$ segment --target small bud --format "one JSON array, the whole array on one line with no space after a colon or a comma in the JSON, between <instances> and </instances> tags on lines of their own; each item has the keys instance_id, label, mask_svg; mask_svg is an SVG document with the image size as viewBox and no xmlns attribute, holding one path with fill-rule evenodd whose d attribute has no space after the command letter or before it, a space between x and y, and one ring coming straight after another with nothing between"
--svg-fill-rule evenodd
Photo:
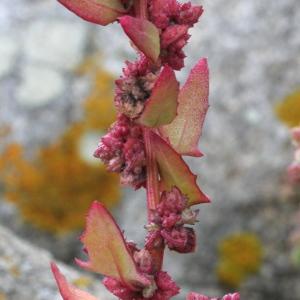
<instances>
[{"instance_id":1,"label":"small bud","mask_svg":"<svg viewBox=\"0 0 300 300\"><path fill-rule=\"evenodd\" d=\"M136 189L144 185L146 178L146 163L145 150L141 126L135 124L124 115L120 115L117 120L112 126L109 131L101 140L94 154L95 157L100 158L107 167L108 170L114 172L121 173L121 184L133 186Z\"/></svg>"},{"instance_id":2,"label":"small bud","mask_svg":"<svg viewBox=\"0 0 300 300\"><path fill-rule=\"evenodd\" d=\"M154 296L156 289L157 291L157 286L154 280L153 280L151 284L147 287L143 289L142 293L144 298L148 299L152 297L153 297L153 294Z\"/></svg>"},{"instance_id":3,"label":"small bud","mask_svg":"<svg viewBox=\"0 0 300 300\"><path fill-rule=\"evenodd\" d=\"M161 230L161 234L163 237L170 250L172 250L176 251L180 253L187 253L194 252L196 245L196 238L194 230L192 228L184 227L180 227L177 229L175 228L170 231L166 230L165 229Z\"/></svg>"},{"instance_id":4,"label":"small bud","mask_svg":"<svg viewBox=\"0 0 300 300\"><path fill-rule=\"evenodd\" d=\"M145 103L150 96L157 76L155 69L151 69L149 64L143 56L138 62L134 63L127 63L127 65L123 72L124 75L119 78L116 82L116 90L115 103L118 111L124 114L130 118L135 118L139 117L144 109Z\"/></svg>"},{"instance_id":5,"label":"small bud","mask_svg":"<svg viewBox=\"0 0 300 300\"><path fill-rule=\"evenodd\" d=\"M299 127L295 127L291 129L291 133L293 141L294 142L296 146L300 146L300 125Z\"/></svg>"},{"instance_id":6,"label":"small bud","mask_svg":"<svg viewBox=\"0 0 300 300\"><path fill-rule=\"evenodd\" d=\"M160 229L156 229L158 230L150 231L147 235L145 241L145 248L149 250L150 250L161 247L162 246L164 242L162 237L160 233Z\"/></svg>"},{"instance_id":7,"label":"small bud","mask_svg":"<svg viewBox=\"0 0 300 300\"><path fill-rule=\"evenodd\" d=\"M143 249L134 253L134 259L140 271L144 273L150 274L152 271L152 258L148 250Z\"/></svg>"},{"instance_id":8,"label":"small bud","mask_svg":"<svg viewBox=\"0 0 300 300\"><path fill-rule=\"evenodd\" d=\"M296 162L293 162L288 168L288 178L291 183L296 184L300 183L300 163Z\"/></svg>"}]
</instances>

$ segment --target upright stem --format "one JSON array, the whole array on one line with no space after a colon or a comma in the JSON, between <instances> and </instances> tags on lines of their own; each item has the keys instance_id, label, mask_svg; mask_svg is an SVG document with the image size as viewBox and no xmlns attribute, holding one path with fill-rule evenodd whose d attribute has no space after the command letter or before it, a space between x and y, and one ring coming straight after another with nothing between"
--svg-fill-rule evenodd
<instances>
[{"instance_id":1,"label":"upright stem","mask_svg":"<svg viewBox=\"0 0 300 300\"><path fill-rule=\"evenodd\" d=\"M147 0L135 0L135 2L134 7L136 16L142 19L146 19L148 18L147 7Z\"/></svg>"},{"instance_id":2,"label":"upright stem","mask_svg":"<svg viewBox=\"0 0 300 300\"><path fill-rule=\"evenodd\" d=\"M146 186L147 192L147 204L148 218L148 222L151 222L153 211L154 213L160 200L159 185L159 176L157 164L154 153L151 143L150 134L150 129L144 127L144 139L146 154L147 180ZM154 272L159 272L162 268L164 253L164 244L161 247L151 250L150 253L152 257L154 265ZM148 19L148 13L147 0L135 0L134 8L135 10L136 16L142 19Z\"/></svg>"},{"instance_id":3,"label":"upright stem","mask_svg":"<svg viewBox=\"0 0 300 300\"><path fill-rule=\"evenodd\" d=\"M154 154L151 143L150 136L150 129L145 128L144 131L144 138L146 153L147 176L147 197L148 217L150 222L151 212L156 209L160 199L159 192L159 182L157 163L155 159Z\"/></svg>"},{"instance_id":4,"label":"upright stem","mask_svg":"<svg viewBox=\"0 0 300 300\"><path fill-rule=\"evenodd\" d=\"M157 163L155 159L150 137L150 129L144 128L144 139L146 152L147 170L147 203L148 217L148 221L151 222L153 212L155 211L160 200L159 185L159 175L158 170ZM154 249L150 251L154 264L154 270L157 272L161 270L162 268L164 253L164 245L160 245L162 246Z\"/></svg>"}]
</instances>

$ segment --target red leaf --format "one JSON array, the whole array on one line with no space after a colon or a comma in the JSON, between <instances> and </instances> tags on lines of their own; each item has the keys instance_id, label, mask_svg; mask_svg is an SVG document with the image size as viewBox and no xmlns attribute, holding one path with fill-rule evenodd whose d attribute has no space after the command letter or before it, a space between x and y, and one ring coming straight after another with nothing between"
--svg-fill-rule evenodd
<instances>
[{"instance_id":1,"label":"red leaf","mask_svg":"<svg viewBox=\"0 0 300 300\"><path fill-rule=\"evenodd\" d=\"M83 19L87 21L101 25L106 25L115 21L126 12L122 3L120 0L57 0L68 9Z\"/></svg>"},{"instance_id":2,"label":"red leaf","mask_svg":"<svg viewBox=\"0 0 300 300\"><path fill-rule=\"evenodd\" d=\"M210 202L209 198L201 191L196 182L197 176L191 173L190 169L179 154L165 141L161 137L156 134L152 132L151 135L151 141L153 144L153 149L159 168L159 172L163 183L165 188L169 190L174 186L178 187L182 193L186 195L190 206L197 204Z\"/></svg>"},{"instance_id":3,"label":"red leaf","mask_svg":"<svg viewBox=\"0 0 300 300\"><path fill-rule=\"evenodd\" d=\"M198 144L202 131L204 120L209 106L208 102L209 88L209 73L206 59L201 59L198 63L192 70L185 84L180 91L178 101L178 112L177 116L171 124L162 127L161 130L162 135L166 138L178 153L185 155L196 156L200 156L202 155L198 148Z\"/></svg>"},{"instance_id":4,"label":"red leaf","mask_svg":"<svg viewBox=\"0 0 300 300\"><path fill-rule=\"evenodd\" d=\"M177 101L179 90L179 84L177 80L174 72L169 66L165 66L155 83L151 96L147 102L144 110L141 116L138 121L141 124L150 127L157 127L171 123L176 116L177 112Z\"/></svg>"},{"instance_id":5,"label":"red leaf","mask_svg":"<svg viewBox=\"0 0 300 300\"><path fill-rule=\"evenodd\" d=\"M97 300L95 297L84 291L83 291L68 283L66 279L61 273L55 263L51 263L51 268L56 281L60 291L61 295L64 300Z\"/></svg>"},{"instance_id":6,"label":"red leaf","mask_svg":"<svg viewBox=\"0 0 300 300\"><path fill-rule=\"evenodd\" d=\"M157 28L154 24L149 21L145 19L136 18L129 16L124 16L118 19L125 32L132 41L137 48L142 52L150 59L154 62L156 62L159 56L160 52L160 43L159 32Z\"/></svg>"},{"instance_id":7,"label":"red leaf","mask_svg":"<svg viewBox=\"0 0 300 300\"><path fill-rule=\"evenodd\" d=\"M99 203L95 201L90 208L87 219L86 229L81 238L89 257L89 261L85 262L78 260L77 263L82 267L109 277L113 277L133 289L136 284L140 286L145 286L149 284L149 280L144 277L138 272L134 261L129 251L123 236L119 228L111 215L105 207Z\"/></svg>"}]
</instances>

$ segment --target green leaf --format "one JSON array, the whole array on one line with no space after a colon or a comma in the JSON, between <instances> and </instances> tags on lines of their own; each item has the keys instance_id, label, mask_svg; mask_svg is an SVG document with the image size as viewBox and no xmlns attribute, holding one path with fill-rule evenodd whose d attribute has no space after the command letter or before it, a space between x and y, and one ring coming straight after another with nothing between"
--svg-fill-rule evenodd
<instances>
[{"instance_id":1,"label":"green leaf","mask_svg":"<svg viewBox=\"0 0 300 300\"><path fill-rule=\"evenodd\" d=\"M106 25L115 21L126 12L122 3L120 0L57 0L59 2L71 11L83 19L87 21L101 25Z\"/></svg>"},{"instance_id":2,"label":"green leaf","mask_svg":"<svg viewBox=\"0 0 300 300\"><path fill-rule=\"evenodd\" d=\"M197 176L191 173L190 169L179 154L164 140L159 136L152 132L150 137L153 145L153 149L159 168L159 172L163 184L166 189L169 190L174 186L178 187L182 193L187 196L189 205L193 205L197 204L210 202L209 198L201 191L196 182Z\"/></svg>"},{"instance_id":3,"label":"green leaf","mask_svg":"<svg viewBox=\"0 0 300 300\"><path fill-rule=\"evenodd\" d=\"M145 108L141 116L137 122L143 125L150 127L157 127L171 123L176 116L177 110L177 101L179 90L179 84L176 78L175 73L169 66L165 66L154 85L151 96L145 105Z\"/></svg>"},{"instance_id":4,"label":"green leaf","mask_svg":"<svg viewBox=\"0 0 300 300\"><path fill-rule=\"evenodd\" d=\"M209 88L209 73L206 59L201 59L192 70L185 84L180 91L178 99L178 107L177 116L171 124L164 126L160 129L161 134L166 138L178 153L185 155L196 156L200 156L202 155L198 148L198 144L202 131L204 121L209 106L208 102Z\"/></svg>"},{"instance_id":5,"label":"green leaf","mask_svg":"<svg viewBox=\"0 0 300 300\"><path fill-rule=\"evenodd\" d=\"M61 273L56 265L57 264L51 263L51 269L52 271L58 286L61 295L64 300L96 300L98 299L88 293L79 289L72 285L68 283L66 279Z\"/></svg>"},{"instance_id":6,"label":"green leaf","mask_svg":"<svg viewBox=\"0 0 300 300\"><path fill-rule=\"evenodd\" d=\"M86 229L81 238L89 257L89 261L85 262L78 260L76 260L79 266L104 275L110 277L112 277L122 282L127 286L132 287L136 285L143 286L150 284L149 280L138 272L135 263L127 246L123 236L119 228L113 218L105 207L99 203L95 201L92 205L87 217Z\"/></svg>"},{"instance_id":7,"label":"green leaf","mask_svg":"<svg viewBox=\"0 0 300 300\"><path fill-rule=\"evenodd\" d=\"M159 32L157 28L154 24L149 21L145 19L136 18L129 16L124 16L119 18L120 23L123 29L128 36L132 41L137 48L142 52L150 59L154 62L156 62L159 56L160 52L160 43Z\"/></svg>"}]
</instances>

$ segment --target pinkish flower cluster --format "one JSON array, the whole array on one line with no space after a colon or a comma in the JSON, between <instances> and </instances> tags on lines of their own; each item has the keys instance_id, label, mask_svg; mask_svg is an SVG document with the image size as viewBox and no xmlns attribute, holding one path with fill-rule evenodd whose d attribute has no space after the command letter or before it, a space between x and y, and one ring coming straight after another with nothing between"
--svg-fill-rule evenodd
<instances>
[{"instance_id":1,"label":"pinkish flower cluster","mask_svg":"<svg viewBox=\"0 0 300 300\"><path fill-rule=\"evenodd\" d=\"M174 186L171 192L162 192L161 200L156 210L153 214L152 219L150 224L146 226L148 233L146 240L146 248L150 250L154 248L159 247L164 243L172 250L182 253L189 253L195 251L196 241L195 233L192 228L184 226L187 224L190 225L196 224L199 210L193 211L191 208L187 207L187 198L183 196L179 189Z\"/></svg>"},{"instance_id":2,"label":"pinkish flower cluster","mask_svg":"<svg viewBox=\"0 0 300 300\"><path fill-rule=\"evenodd\" d=\"M193 6L189 3L180 4L177 0L151 0L149 9L150 19L161 31L161 59L163 64L166 63L174 69L179 70L184 67L184 61L185 55L182 49L186 45L189 38L188 30L196 24L203 11L202 6Z\"/></svg>"},{"instance_id":3,"label":"pinkish flower cluster","mask_svg":"<svg viewBox=\"0 0 300 300\"><path fill-rule=\"evenodd\" d=\"M97 149L94 153L94 156L101 159L109 171L121 173L121 183L125 185L130 185L137 189L143 185L144 185L146 177L146 165L145 152L142 131L141 127L137 125L124 115L119 115L117 121L112 126L107 134L102 137Z\"/></svg>"},{"instance_id":4,"label":"pinkish flower cluster","mask_svg":"<svg viewBox=\"0 0 300 300\"><path fill-rule=\"evenodd\" d=\"M294 160L290 165L288 168L288 177L290 182L294 184L300 184L300 127L296 127L292 129L291 132L293 143L296 148L294 156Z\"/></svg>"},{"instance_id":5,"label":"pinkish flower cluster","mask_svg":"<svg viewBox=\"0 0 300 300\"><path fill-rule=\"evenodd\" d=\"M138 271L144 276L149 279L150 284L145 287L138 284L134 286L128 286L117 279L110 277L105 277L103 281L104 286L116 296L120 299L125 300L133 300L131 299L140 300L168 300L173 296L179 293L179 288L176 284L166 272L161 271L157 273L155 272L152 258L149 251L144 249L140 250L137 248L135 244L131 242L127 242L127 245L136 264Z\"/></svg>"},{"instance_id":6,"label":"pinkish flower cluster","mask_svg":"<svg viewBox=\"0 0 300 300\"><path fill-rule=\"evenodd\" d=\"M125 286L119 281L115 279L111 278L104 278L103 283L108 290L120 299L125 300L167 300L179 293L179 288L176 284L166 272L160 271L154 276L150 276L152 280L151 285L145 288L136 288L136 290L129 287Z\"/></svg>"},{"instance_id":7,"label":"pinkish flower cluster","mask_svg":"<svg viewBox=\"0 0 300 300\"><path fill-rule=\"evenodd\" d=\"M126 68L123 69L123 73L124 75L120 77L120 79L116 80L116 89L115 104L119 112L124 114L130 118L137 118L141 114L144 109L145 103L150 96L157 76L157 68L150 65L149 61L142 54L140 58L137 62L132 63L130 62L126 62Z\"/></svg>"},{"instance_id":8,"label":"pinkish flower cluster","mask_svg":"<svg viewBox=\"0 0 300 300\"><path fill-rule=\"evenodd\" d=\"M165 246L180 253L194 252L196 244L196 234L191 226L197 222L198 210L190 209L194 205L209 202L209 198L201 190L197 183L197 176L192 172L182 156L187 155L199 157L201 153L197 147L208 107L209 81L209 72L206 58L200 59L190 73L181 89L174 70L180 70L184 65L185 56L183 49L189 38L188 30L197 22L203 11L201 6L192 6L190 2L182 4L174 0L57 0L81 18L103 26L118 21L140 57L134 62L127 62L122 75L116 82L115 97L114 101L119 114L117 120L106 135L102 137L93 156L101 159L109 171L120 173L121 183L137 188L143 186L147 189L148 231L144 248L139 250L134 243L126 242L123 233L108 210L98 202L94 202L88 214L85 231L81 238L88 257L87 261L75 260L80 267L105 275L103 283L107 289L121 300L168 300L179 293L179 288L167 273L162 270L164 252ZM53 272L64 300L97 300L94 296L78 289L67 282L56 266L52 265ZM191 292L186 300L209 300L210 298ZM221 300L239 300L238 294L228 294Z\"/></svg>"}]
</instances>

